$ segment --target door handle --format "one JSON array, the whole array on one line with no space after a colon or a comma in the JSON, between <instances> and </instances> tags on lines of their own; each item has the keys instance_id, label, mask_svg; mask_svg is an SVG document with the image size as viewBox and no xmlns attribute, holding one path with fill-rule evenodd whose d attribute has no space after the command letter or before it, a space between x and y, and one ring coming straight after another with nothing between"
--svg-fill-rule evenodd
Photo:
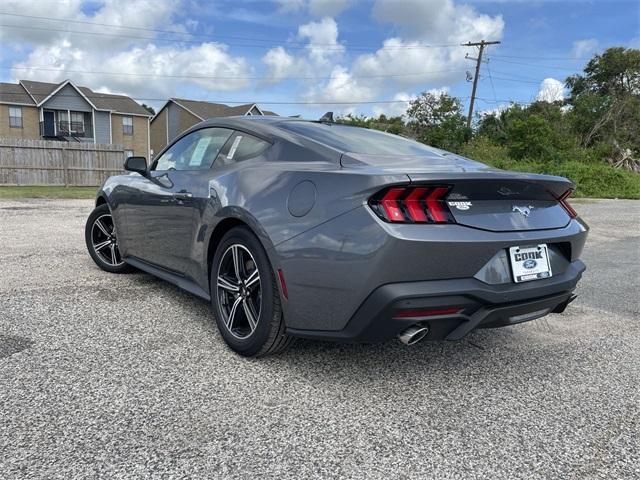
<instances>
[{"instance_id":1,"label":"door handle","mask_svg":"<svg viewBox=\"0 0 640 480\"><path fill-rule=\"evenodd\" d=\"M193 194L184 190L178 192L173 195L175 200L188 200L192 198Z\"/></svg>"}]
</instances>

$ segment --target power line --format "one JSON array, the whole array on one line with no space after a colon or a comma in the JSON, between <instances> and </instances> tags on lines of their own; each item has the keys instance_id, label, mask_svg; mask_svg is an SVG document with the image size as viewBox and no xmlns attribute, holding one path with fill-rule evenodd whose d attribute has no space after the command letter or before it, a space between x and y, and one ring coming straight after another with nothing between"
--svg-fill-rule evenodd
<instances>
[{"instance_id":1,"label":"power line","mask_svg":"<svg viewBox=\"0 0 640 480\"><path fill-rule=\"evenodd\" d=\"M20 14L5 12L0 12L0 15L24 18L88 25L115 28L137 30L158 33L177 35L184 35L206 39L223 38L235 40L244 40L262 42L274 43L273 39L238 36L194 33L177 30L168 30L156 29L145 27L121 25L60 18ZM348 43L349 48L364 48L368 49L373 48L387 48L391 49L402 48L437 48L456 47L460 45L456 44L449 44L431 45L427 44L412 46L383 47L373 44L352 44ZM334 43L313 43L313 47L321 46L340 47ZM308 46L303 42L294 42L282 40L281 43L286 43L287 45L296 44L302 45L302 49ZM23 26L15 25L10 26L17 28L23 28ZM142 37L147 39L156 37ZM177 39L171 41L181 41ZM31 29L33 27L26 27Z\"/></svg>"},{"instance_id":2,"label":"power line","mask_svg":"<svg viewBox=\"0 0 640 480\"><path fill-rule=\"evenodd\" d=\"M144 73L120 72L93 71L85 70L75 70L51 68L40 66L28 67L0 66L0 69L7 70L27 70L46 71L70 73L98 75L123 76L168 78L226 80L271 80L304 79L324 79L329 80L339 78L334 76L288 76L284 77L262 76L204 76L182 75L175 75ZM464 72L464 70L458 69L443 70L413 73L391 74L367 75L355 75L349 77L352 79L383 78L405 77L412 76L421 76L439 73Z\"/></svg>"},{"instance_id":3,"label":"power line","mask_svg":"<svg viewBox=\"0 0 640 480\"><path fill-rule=\"evenodd\" d=\"M489 77L492 89L494 99L497 99L496 93L490 68L489 64L487 64L487 70Z\"/></svg>"},{"instance_id":4,"label":"power line","mask_svg":"<svg viewBox=\"0 0 640 480\"><path fill-rule=\"evenodd\" d=\"M504 71L494 69L492 72L508 76L515 79L529 80L538 81L543 81L536 77L530 76L525 76Z\"/></svg>"},{"instance_id":5,"label":"power line","mask_svg":"<svg viewBox=\"0 0 640 480\"><path fill-rule=\"evenodd\" d=\"M518 79L514 79L497 76L493 76L492 78L498 80L507 81L517 83L529 84L538 85L542 82L542 80L538 81L531 81Z\"/></svg>"},{"instance_id":6,"label":"power line","mask_svg":"<svg viewBox=\"0 0 640 480\"><path fill-rule=\"evenodd\" d=\"M364 101L295 101L291 102L275 101L255 101L257 100L245 101L217 100L190 100L197 101L214 103L243 105L244 104L279 105L349 105L382 104L408 103L412 100L386 100ZM112 95L117 98L129 98L140 101L147 101L166 102L169 98L162 98L142 97L111 94L101 94L97 93L93 95L83 93L85 98L90 99L100 99L104 100L112 97ZM14 97L24 97L28 102L33 101L29 95L20 93L11 95ZM63 94L56 94L56 97L77 97L77 95ZM48 95L52 92L44 92L40 93L32 91L32 95ZM466 96L461 99L466 99Z\"/></svg>"},{"instance_id":7,"label":"power line","mask_svg":"<svg viewBox=\"0 0 640 480\"><path fill-rule=\"evenodd\" d=\"M534 64L522 62L517 62L508 60L504 60L500 58L495 58L495 54L490 57L493 60L498 62L525 66L539 68L546 68L558 70L563 70L575 72L576 70L575 68L571 68L555 66L545 65Z\"/></svg>"},{"instance_id":8,"label":"power line","mask_svg":"<svg viewBox=\"0 0 640 480\"><path fill-rule=\"evenodd\" d=\"M94 32L29 26L0 24L1 27L54 32L71 34L101 36L142 40L152 40L156 42L184 43L202 45L201 41L173 38L168 38L156 37L100 32ZM347 47L354 50L370 50L371 48L356 47L340 44L333 44L330 46L323 46L311 43L306 45L283 45L290 49L306 49L311 48L316 50L333 51L341 51ZM387 46L373 47L377 50L402 50L456 47L460 45L452 44L444 44L442 45L415 45ZM237 44L233 45L229 44L230 47L269 49L275 46L284 46L275 44L269 45L243 44ZM187 32L182 35L189 35Z\"/></svg>"},{"instance_id":9,"label":"power line","mask_svg":"<svg viewBox=\"0 0 640 480\"><path fill-rule=\"evenodd\" d=\"M555 57L533 56L511 55L507 55L493 54L492 57L506 58L525 59L553 60L584 60L580 57Z\"/></svg>"},{"instance_id":10,"label":"power line","mask_svg":"<svg viewBox=\"0 0 640 480\"><path fill-rule=\"evenodd\" d=\"M525 102L512 99L497 99L493 100L480 97L476 97L476 99L485 103L492 104L502 104L506 103L520 105L530 105L533 103L531 102Z\"/></svg>"}]
</instances>

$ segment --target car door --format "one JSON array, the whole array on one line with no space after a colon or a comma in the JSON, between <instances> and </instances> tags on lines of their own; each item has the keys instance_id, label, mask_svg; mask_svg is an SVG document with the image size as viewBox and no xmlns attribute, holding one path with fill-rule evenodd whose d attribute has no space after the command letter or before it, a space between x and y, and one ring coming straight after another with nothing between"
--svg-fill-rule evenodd
<instances>
[{"instance_id":1,"label":"car door","mask_svg":"<svg viewBox=\"0 0 640 480\"><path fill-rule=\"evenodd\" d=\"M135 198L129 208L128 223L135 239L135 250L130 250L134 256L152 264L182 275L187 271L192 247L196 235L195 226L196 211L208 195L208 180L211 166L221 149L232 134L232 130L211 127L194 131L180 138L161 154L151 167L148 177L138 184Z\"/></svg>"}]
</instances>

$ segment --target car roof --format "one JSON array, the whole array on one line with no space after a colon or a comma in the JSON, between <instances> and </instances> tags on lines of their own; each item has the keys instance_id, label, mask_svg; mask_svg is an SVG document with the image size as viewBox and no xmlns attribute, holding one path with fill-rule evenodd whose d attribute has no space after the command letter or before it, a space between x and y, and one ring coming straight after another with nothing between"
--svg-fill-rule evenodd
<instances>
[{"instance_id":1,"label":"car roof","mask_svg":"<svg viewBox=\"0 0 640 480\"><path fill-rule=\"evenodd\" d=\"M217 117L210 118L198 124L191 129L213 126L225 127L242 130L271 138L282 138L284 134L290 137L291 133L282 131L278 126L284 123L297 122L314 122L310 120L304 120L299 118L274 116L257 116L259 115L247 116Z\"/></svg>"}]
</instances>

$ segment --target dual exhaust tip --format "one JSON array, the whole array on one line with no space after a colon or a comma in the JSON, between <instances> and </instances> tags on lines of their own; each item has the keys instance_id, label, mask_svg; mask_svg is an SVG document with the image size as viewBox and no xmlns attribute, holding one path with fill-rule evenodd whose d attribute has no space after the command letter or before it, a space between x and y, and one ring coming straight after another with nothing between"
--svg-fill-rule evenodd
<instances>
[{"instance_id":1,"label":"dual exhaust tip","mask_svg":"<svg viewBox=\"0 0 640 480\"><path fill-rule=\"evenodd\" d=\"M398 335L399 340L406 345L413 345L419 342L425 338L429 332L429 327L422 325L415 325L410 327L409 327Z\"/></svg>"}]
</instances>

